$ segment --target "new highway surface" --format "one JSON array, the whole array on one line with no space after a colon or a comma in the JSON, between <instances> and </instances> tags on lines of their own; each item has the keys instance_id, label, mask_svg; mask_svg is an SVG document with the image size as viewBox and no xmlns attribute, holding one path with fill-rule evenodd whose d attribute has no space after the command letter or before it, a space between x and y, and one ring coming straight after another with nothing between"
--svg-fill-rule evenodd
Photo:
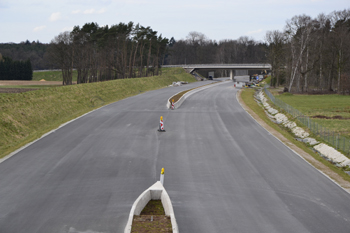
<instances>
[{"instance_id":1,"label":"new highway surface","mask_svg":"<svg viewBox=\"0 0 350 233\"><path fill-rule=\"evenodd\" d=\"M70 123L29 146L0 164L0 233L96 233L123 232L133 202L146 189L158 180L161 168L166 168L164 185L172 201L180 233L324 233L350 233L350 195L267 132L242 109L236 98L237 89L229 82L209 88L192 95L177 110L167 110L165 105L168 98L177 92L209 83L199 82L177 87L170 87L145 93L105 106ZM157 132L160 116L164 116L165 132Z\"/></svg>"}]
</instances>

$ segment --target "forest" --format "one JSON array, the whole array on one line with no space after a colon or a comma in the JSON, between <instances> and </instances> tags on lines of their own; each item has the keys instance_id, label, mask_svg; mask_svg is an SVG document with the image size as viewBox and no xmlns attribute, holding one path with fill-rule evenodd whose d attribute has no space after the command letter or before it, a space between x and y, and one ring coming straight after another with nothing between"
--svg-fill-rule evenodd
<instances>
[{"instance_id":1,"label":"forest","mask_svg":"<svg viewBox=\"0 0 350 233\"><path fill-rule=\"evenodd\" d=\"M25 61L29 59L31 62L33 70L58 69L54 65L47 62L48 60L46 50L49 46L49 44L45 44L38 41L33 41L31 42L27 40L17 44L13 43L0 43L0 52L3 57L8 57L15 61Z\"/></svg>"},{"instance_id":2,"label":"forest","mask_svg":"<svg viewBox=\"0 0 350 233\"><path fill-rule=\"evenodd\" d=\"M242 63L263 63L268 61L266 55L268 47L266 43L254 41L253 39L243 36L235 40L222 40L218 42L209 39L203 34L199 32L191 31L186 38L176 41L172 38L169 44L169 53L166 61L168 65L187 64L219 64Z\"/></svg>"},{"instance_id":3,"label":"forest","mask_svg":"<svg viewBox=\"0 0 350 233\"><path fill-rule=\"evenodd\" d=\"M14 61L10 58L4 56L4 58L0 52L0 80L32 80L33 74L32 66L30 60L28 59L25 61Z\"/></svg>"},{"instance_id":4,"label":"forest","mask_svg":"<svg viewBox=\"0 0 350 233\"><path fill-rule=\"evenodd\" d=\"M218 42L207 39L204 34L196 32L191 32L184 40L174 41L170 40L169 49L170 52L167 61L169 64L224 63L268 63L272 65L272 73L271 86L277 87L281 85L285 87L285 91L300 93L330 93L349 94L350 90L350 9L341 11L335 11L327 15L321 13L315 18L305 15L295 16L287 21L283 31L266 31L265 42L258 42L246 37L241 37L236 40L223 40Z\"/></svg>"},{"instance_id":5,"label":"forest","mask_svg":"<svg viewBox=\"0 0 350 233\"><path fill-rule=\"evenodd\" d=\"M267 32L265 38L268 48L268 61L272 66L272 85L277 86L281 85L285 86L285 91L301 93L327 93L336 92L340 94L349 94L350 88L350 9L341 11L335 11L328 15L320 14L315 18L305 15L295 16L286 22L285 29L281 31L276 30Z\"/></svg>"},{"instance_id":6,"label":"forest","mask_svg":"<svg viewBox=\"0 0 350 233\"><path fill-rule=\"evenodd\" d=\"M71 32L63 32L53 38L50 44L26 41L19 44L0 44L0 53L15 60L23 60L30 59L34 70L60 68L64 77L63 85L71 84L72 69L76 69L78 73L78 83L94 82L107 80L150 76L160 74L162 65L225 63L268 63L272 65L272 73L271 86L285 86L285 91L303 93L321 93L336 92L348 95L350 88L350 9L341 11L335 11L327 15L321 13L315 18L305 15L299 15L287 20L283 30L266 31L265 41L259 41L243 36L237 39L229 39L217 41L207 38L202 32L191 31L185 39L164 38L150 27L145 27L132 22L100 27L97 23L87 23L81 27L76 25Z\"/></svg>"}]
</instances>

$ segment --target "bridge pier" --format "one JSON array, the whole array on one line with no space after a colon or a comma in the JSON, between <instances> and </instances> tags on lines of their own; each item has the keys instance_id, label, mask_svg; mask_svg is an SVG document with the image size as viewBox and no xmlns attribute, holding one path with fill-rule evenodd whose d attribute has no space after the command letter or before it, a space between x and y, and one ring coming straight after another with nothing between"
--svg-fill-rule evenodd
<instances>
[{"instance_id":1,"label":"bridge pier","mask_svg":"<svg viewBox=\"0 0 350 233\"><path fill-rule=\"evenodd\" d=\"M248 75L248 70L244 70L238 69L240 70L236 69L238 70L230 70L230 79L233 80L235 75L236 76Z\"/></svg>"}]
</instances>

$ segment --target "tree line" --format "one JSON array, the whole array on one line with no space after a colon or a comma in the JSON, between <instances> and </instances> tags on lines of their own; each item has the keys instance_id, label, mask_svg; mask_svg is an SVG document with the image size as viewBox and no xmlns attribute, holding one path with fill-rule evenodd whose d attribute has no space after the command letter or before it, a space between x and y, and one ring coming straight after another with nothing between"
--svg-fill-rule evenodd
<instances>
[{"instance_id":1,"label":"tree line","mask_svg":"<svg viewBox=\"0 0 350 233\"><path fill-rule=\"evenodd\" d=\"M30 61L29 59L25 61L14 61L10 58L5 56L3 57L0 53L0 80L32 80L33 74L32 66Z\"/></svg>"},{"instance_id":2,"label":"tree line","mask_svg":"<svg viewBox=\"0 0 350 233\"><path fill-rule=\"evenodd\" d=\"M61 33L52 40L50 44L43 45L38 42L22 42L21 45L9 45L0 44L0 51L16 51L12 54L20 53L19 51L36 51L31 49L36 48L46 62L45 68L61 68L64 79L63 84L71 84L72 70L76 69L78 73L78 83L92 82L123 78L143 77L160 74L160 65L227 63L269 63L273 66L271 84L276 87L283 85L286 91L295 92L330 92L349 93L350 89L350 9L341 11L335 11L328 15L320 14L315 18L305 15L299 15L287 20L284 30L267 31L264 43L247 37L241 37L235 40L230 39L218 41L208 39L203 33L191 31L185 39L176 40L164 38L149 27L144 27L132 22L100 27L97 23L88 23L81 27L77 26L70 32ZM22 59L26 53L18 56ZM19 46L19 50L12 48Z\"/></svg>"},{"instance_id":3,"label":"tree line","mask_svg":"<svg viewBox=\"0 0 350 233\"><path fill-rule=\"evenodd\" d=\"M275 86L285 85L285 91L302 93L307 92L336 92L344 94L349 93L350 89L350 9L341 11L334 11L328 15L320 14L315 18L305 15L295 16L286 22L285 29L281 31L276 30L267 32L265 37L268 45L268 60L272 67L272 85Z\"/></svg>"},{"instance_id":4,"label":"tree line","mask_svg":"<svg viewBox=\"0 0 350 233\"><path fill-rule=\"evenodd\" d=\"M208 64L217 63L221 64L236 63L262 63L267 61L266 56L267 48L267 44L263 42L258 42L250 38L243 36L235 40L228 39L217 42L207 38L203 33L193 31L188 34L187 38L176 41L172 37L169 42L169 53L166 60L167 64L173 65L180 64Z\"/></svg>"},{"instance_id":5,"label":"tree line","mask_svg":"<svg viewBox=\"0 0 350 233\"><path fill-rule=\"evenodd\" d=\"M49 46L49 44L42 43L38 41L31 41L27 40L19 43L18 44L14 43L0 43L0 53L4 56L9 57L14 60L24 61L30 59L32 66L33 70L55 69L59 68L56 66L48 62L48 55L46 50Z\"/></svg>"},{"instance_id":6,"label":"tree line","mask_svg":"<svg viewBox=\"0 0 350 233\"><path fill-rule=\"evenodd\" d=\"M169 54L166 60L167 64L198 64L221 63L270 63L272 66L272 74L271 85L276 87L284 84L286 91L295 92L314 92L318 93L327 92L336 92L345 94L350 92L350 9L341 11L335 11L328 15L320 14L315 18L305 15L295 16L286 22L285 29L281 31L276 30L267 32L265 36L265 42L258 42L246 37L241 37L236 40L222 40L218 42L208 39L204 34L197 32L190 32L186 39L182 39L176 42L172 37L169 44Z\"/></svg>"},{"instance_id":7,"label":"tree line","mask_svg":"<svg viewBox=\"0 0 350 233\"><path fill-rule=\"evenodd\" d=\"M163 37L149 27L144 27L138 24L136 26L132 21L127 24L121 23L111 26L104 26L100 27L97 23L87 23L81 27L75 26L71 32L67 32L61 33L52 40L48 49L49 57L52 62L58 65L62 69L63 79L63 84L68 85L72 83L72 72L75 68L78 74L77 83L84 83L126 78L145 77L152 75L158 75L160 71L159 66L164 63L164 58L168 42L168 39Z\"/></svg>"}]
</instances>

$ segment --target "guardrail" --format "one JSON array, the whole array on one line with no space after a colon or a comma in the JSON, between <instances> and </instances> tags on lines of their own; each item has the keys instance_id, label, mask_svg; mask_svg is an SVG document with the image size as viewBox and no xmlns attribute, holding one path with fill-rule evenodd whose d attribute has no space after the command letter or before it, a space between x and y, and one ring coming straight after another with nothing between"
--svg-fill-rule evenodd
<instances>
[{"instance_id":1,"label":"guardrail","mask_svg":"<svg viewBox=\"0 0 350 233\"><path fill-rule=\"evenodd\" d=\"M269 86L264 86L264 92L274 104L288 113L298 120L300 123L309 128L310 131L322 139L330 144L336 149L342 150L350 159L350 140L345 137L340 135L339 133L329 129L319 124L314 121L309 117L304 115L303 113L296 109L279 99L272 95L267 88Z\"/></svg>"}]
</instances>

